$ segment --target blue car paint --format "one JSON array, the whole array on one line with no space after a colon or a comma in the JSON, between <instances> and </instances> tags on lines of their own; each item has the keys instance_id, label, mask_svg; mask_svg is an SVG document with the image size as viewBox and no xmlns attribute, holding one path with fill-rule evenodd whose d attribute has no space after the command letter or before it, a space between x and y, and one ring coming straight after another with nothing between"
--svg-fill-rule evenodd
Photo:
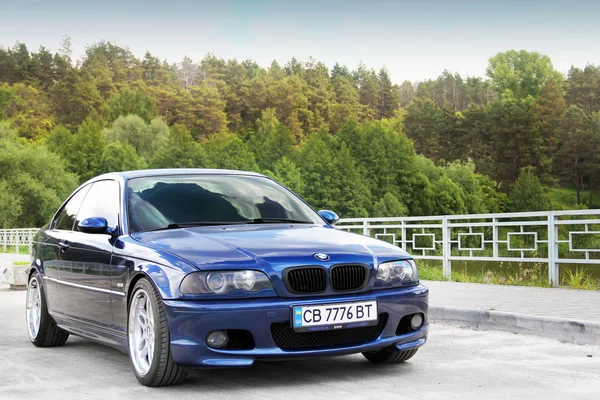
<instances>
[{"instance_id":1,"label":"blue car paint","mask_svg":"<svg viewBox=\"0 0 600 400\"><path fill-rule=\"evenodd\" d=\"M356 353L380 348L392 345L418 347L424 343L427 336L428 324L416 331L406 335L395 336L396 327L403 316L420 312L427 315L428 289L419 285L407 288L388 289L357 294L331 297L314 297L299 299L280 299L233 300L214 302L187 301L169 300L164 302L171 331L171 346L173 360L179 364L189 366L223 366L234 367L243 364L249 364L258 359L262 360L298 358L323 355L338 355ZM271 336L270 324L289 321L291 307L295 305L360 301L376 299L378 303L378 313L388 313L388 320L385 328L379 339L362 345L320 349L285 351L276 346ZM215 329L246 329L253 334L256 344L253 350L222 350L210 348L203 344L207 334Z\"/></svg>"},{"instance_id":2,"label":"blue car paint","mask_svg":"<svg viewBox=\"0 0 600 400\"><path fill-rule=\"evenodd\" d=\"M154 283L163 299L171 336L171 346L174 362L188 366L233 366L250 365L254 360L347 354L371 350L393 345L400 349L419 347L426 342L428 324L407 335L395 336L395 330L402 316L419 312L427 315L428 291L424 286L390 287L375 282L376 266L383 262L411 258L408 254L397 247L382 241L335 229L325 222L321 225L267 224L189 228L129 234L125 190L128 179L144 176L194 174L225 174L260 175L246 172L214 170L156 170L107 174L86 182L82 187L98 180L113 179L119 183L121 190L119 231L112 234L87 234L72 231L70 237L75 249L90 250L83 257L87 266L100 266L99 277L90 283L108 291L92 302L77 290L64 290L63 285L55 285L52 280L44 280L50 313L60 326L73 333L93 339L127 352L127 314L129 294L136 279L146 276ZM377 299L380 313L388 313L387 325L378 339L358 346L343 346L319 350L284 351L274 345L270 332L270 323L289 321L291 305ZM294 294L287 290L282 279L282 270L292 266L320 265L328 269L333 265L346 263L361 264L369 267L368 283L359 290L343 294L334 292L329 287L323 294L309 296ZM219 295L184 295L178 290L182 279L194 271L219 269L250 269L262 271L270 278L274 288L252 293L236 291ZM36 235L32 259L32 270L38 270L43 277L70 277L64 270L65 254L61 253L56 232L45 227ZM206 333L216 329L246 329L253 334L257 346L252 350L216 350L205 346ZM70 270L73 281L91 278L75 269ZM322 262L313 256L317 253L326 253L330 258Z\"/></svg>"}]
</instances>

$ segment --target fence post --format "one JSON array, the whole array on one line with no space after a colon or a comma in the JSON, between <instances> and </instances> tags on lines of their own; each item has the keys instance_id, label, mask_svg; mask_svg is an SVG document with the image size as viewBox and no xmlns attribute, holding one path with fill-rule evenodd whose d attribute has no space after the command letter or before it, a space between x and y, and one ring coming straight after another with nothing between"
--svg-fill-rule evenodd
<instances>
[{"instance_id":1,"label":"fence post","mask_svg":"<svg viewBox=\"0 0 600 400\"><path fill-rule=\"evenodd\" d=\"M402 249L406 251L408 251L406 245L407 247L406 232L406 221L404 220L402 220L401 229L401 236L402 234L401 241Z\"/></svg>"},{"instance_id":2,"label":"fence post","mask_svg":"<svg viewBox=\"0 0 600 400\"><path fill-rule=\"evenodd\" d=\"M19 249L19 234L17 230L15 233L15 241L16 253L19 254L20 254Z\"/></svg>"},{"instance_id":3,"label":"fence post","mask_svg":"<svg viewBox=\"0 0 600 400\"><path fill-rule=\"evenodd\" d=\"M559 265L557 261L558 257L558 225L555 224L555 217L554 212L550 211L548 215L548 268L549 284L553 286L559 286Z\"/></svg>"},{"instance_id":4,"label":"fence post","mask_svg":"<svg viewBox=\"0 0 600 400\"><path fill-rule=\"evenodd\" d=\"M492 230L493 251L493 256L494 258L498 258L499 254L498 243L498 238L499 234L497 222L498 222L498 219L494 217L493 219L492 217L492 226L493 232Z\"/></svg>"},{"instance_id":5,"label":"fence post","mask_svg":"<svg viewBox=\"0 0 600 400\"><path fill-rule=\"evenodd\" d=\"M8 231L4 230L2 230L2 234L3 246L3 252L6 253L7 251L7 245L8 237L7 239Z\"/></svg>"},{"instance_id":6,"label":"fence post","mask_svg":"<svg viewBox=\"0 0 600 400\"><path fill-rule=\"evenodd\" d=\"M370 236L370 230L368 226L368 222L367 220L363 220L363 235L371 237Z\"/></svg>"},{"instance_id":7,"label":"fence post","mask_svg":"<svg viewBox=\"0 0 600 400\"><path fill-rule=\"evenodd\" d=\"M451 279L451 261L449 258L451 254L451 248L450 244L451 236L450 228L448 227L448 223L447 216L442 216L442 246L443 268L443 274L446 279Z\"/></svg>"}]
</instances>

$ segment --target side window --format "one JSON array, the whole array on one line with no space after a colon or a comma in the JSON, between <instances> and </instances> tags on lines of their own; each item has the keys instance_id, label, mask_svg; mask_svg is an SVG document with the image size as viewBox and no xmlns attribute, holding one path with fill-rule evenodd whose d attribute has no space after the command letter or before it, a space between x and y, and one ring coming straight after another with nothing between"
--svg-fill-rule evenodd
<instances>
[{"instance_id":1,"label":"side window","mask_svg":"<svg viewBox=\"0 0 600 400\"><path fill-rule=\"evenodd\" d=\"M84 198L90 187L90 185L87 185L74 194L61 210L55 219L52 224L51 229L67 230L69 231L73 229L74 224L76 217L81 205Z\"/></svg>"},{"instance_id":2,"label":"side window","mask_svg":"<svg viewBox=\"0 0 600 400\"><path fill-rule=\"evenodd\" d=\"M103 181L98 181L94 183L88 192L79 210L76 221L75 230L78 230L77 225L81 220L92 217L102 217L106 219L109 227L114 228L118 226L119 206L120 202L119 189L119 185L116 181L108 180Z\"/></svg>"}]
</instances>

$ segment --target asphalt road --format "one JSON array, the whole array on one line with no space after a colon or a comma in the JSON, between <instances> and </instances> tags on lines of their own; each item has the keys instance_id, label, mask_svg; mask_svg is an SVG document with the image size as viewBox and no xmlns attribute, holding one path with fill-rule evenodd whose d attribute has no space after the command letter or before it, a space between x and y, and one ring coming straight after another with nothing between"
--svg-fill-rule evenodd
<instances>
[{"instance_id":1,"label":"asphalt road","mask_svg":"<svg viewBox=\"0 0 600 400\"><path fill-rule=\"evenodd\" d=\"M132 374L127 355L83 339L71 336L66 345L60 348L39 349L30 344L26 332L24 317L25 292L8 291L6 284L0 287L0 399L152 399L156 398L183 399L209 398L214 399L248 398L257 399L385 399L389 398L434 399L514 399L529 398L560 399L584 399L597 398L600 391L600 347L564 344L554 340L499 332L483 332L432 324L430 340L415 357L405 364L393 366L378 366L370 364L360 355L314 360L260 363L248 369L196 371L180 386L155 389L140 386Z\"/></svg>"}]
</instances>

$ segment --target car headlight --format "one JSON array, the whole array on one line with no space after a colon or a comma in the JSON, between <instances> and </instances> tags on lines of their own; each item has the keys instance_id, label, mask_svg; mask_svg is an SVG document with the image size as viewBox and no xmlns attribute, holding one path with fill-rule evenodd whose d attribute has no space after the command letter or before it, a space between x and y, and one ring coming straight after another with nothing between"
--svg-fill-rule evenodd
<instances>
[{"instance_id":1,"label":"car headlight","mask_svg":"<svg viewBox=\"0 0 600 400\"><path fill-rule=\"evenodd\" d=\"M230 292L234 290L243 290L249 292L256 292L265 288L272 288L272 285L268 277L262 272L250 270L240 270L238 271L207 271L191 273L184 278L180 286L180 292L183 294L221 294Z\"/></svg>"},{"instance_id":2,"label":"car headlight","mask_svg":"<svg viewBox=\"0 0 600 400\"><path fill-rule=\"evenodd\" d=\"M402 260L400 261L396 261L384 263L379 265L376 277L377 281L386 283L397 282L407 283L416 282L419 280L417 266L413 260Z\"/></svg>"}]
</instances>

